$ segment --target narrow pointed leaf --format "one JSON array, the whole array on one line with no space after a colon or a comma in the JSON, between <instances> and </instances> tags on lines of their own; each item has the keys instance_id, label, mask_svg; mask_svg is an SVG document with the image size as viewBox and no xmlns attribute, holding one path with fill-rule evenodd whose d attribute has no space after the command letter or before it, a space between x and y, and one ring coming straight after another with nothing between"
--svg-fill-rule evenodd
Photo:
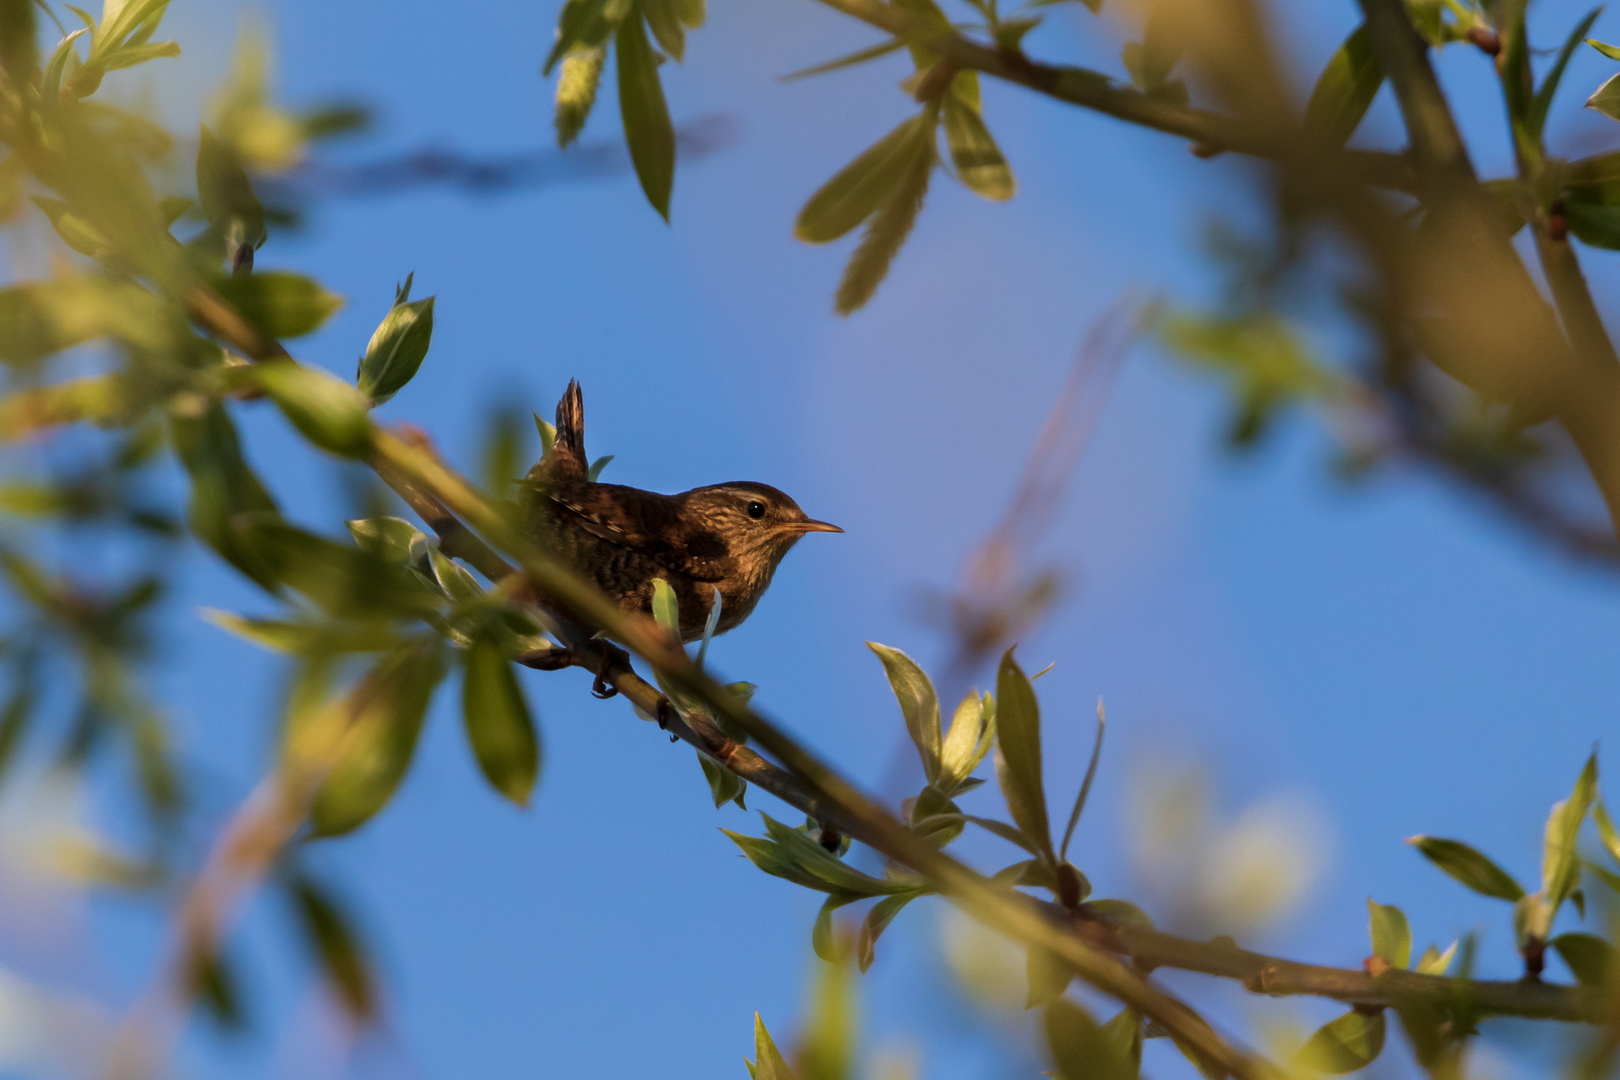
<instances>
[{"instance_id":1,"label":"narrow pointed leaf","mask_svg":"<svg viewBox=\"0 0 1620 1080\"><path fill-rule=\"evenodd\" d=\"M812 946L817 957L827 963L837 962L838 958L834 945L832 917L835 911L861 898L837 893L830 893L818 912L812 933Z\"/></svg>"},{"instance_id":2,"label":"narrow pointed leaf","mask_svg":"<svg viewBox=\"0 0 1620 1080\"><path fill-rule=\"evenodd\" d=\"M932 140L932 120L925 114L919 114L904 121L839 172L812 195L801 211L795 225L795 236L809 243L825 243L845 235L877 212L907 180L911 166L924 142Z\"/></svg>"},{"instance_id":3,"label":"narrow pointed leaf","mask_svg":"<svg viewBox=\"0 0 1620 1080\"><path fill-rule=\"evenodd\" d=\"M758 1013L755 1012L755 1062L750 1064L750 1074L753 1080L795 1080L794 1075L776 1046Z\"/></svg>"},{"instance_id":4,"label":"narrow pointed leaf","mask_svg":"<svg viewBox=\"0 0 1620 1080\"><path fill-rule=\"evenodd\" d=\"M1567 66L1575 51L1602 11L1601 4L1588 13L1567 38L1553 66L1549 69L1536 93L1526 117L1526 125L1531 139L1539 140L1545 126L1545 122Z\"/></svg>"},{"instance_id":5,"label":"narrow pointed leaf","mask_svg":"<svg viewBox=\"0 0 1620 1080\"><path fill-rule=\"evenodd\" d=\"M463 697L463 714L468 738L483 774L494 789L522 807L529 801L540 767L540 748L536 727L508 659L497 637L479 634L466 652Z\"/></svg>"},{"instance_id":6,"label":"narrow pointed leaf","mask_svg":"<svg viewBox=\"0 0 1620 1080\"><path fill-rule=\"evenodd\" d=\"M380 323L371 337L357 372L357 390L378 405L388 401L416 375L430 348L432 334L435 296L416 301L396 303Z\"/></svg>"},{"instance_id":7,"label":"narrow pointed leaf","mask_svg":"<svg viewBox=\"0 0 1620 1080\"><path fill-rule=\"evenodd\" d=\"M925 111L926 122L914 144L911 156L903 161L898 183L870 220L866 231L846 266L835 297L835 311L847 316L866 305L886 277L893 260L909 235L924 202L936 161L933 129L937 109Z\"/></svg>"},{"instance_id":8,"label":"narrow pointed leaf","mask_svg":"<svg viewBox=\"0 0 1620 1080\"><path fill-rule=\"evenodd\" d=\"M620 22L616 33L618 80L622 121L633 165L643 190L652 205L667 222L675 167L676 149L675 137L655 60L641 19L633 15Z\"/></svg>"},{"instance_id":9,"label":"narrow pointed leaf","mask_svg":"<svg viewBox=\"0 0 1620 1080\"><path fill-rule=\"evenodd\" d=\"M1009 650L1002 658L997 677L997 736L996 773L1014 823L1053 864L1057 861L1050 837L1043 781L1039 706L1032 685Z\"/></svg>"},{"instance_id":10,"label":"narrow pointed leaf","mask_svg":"<svg viewBox=\"0 0 1620 1080\"><path fill-rule=\"evenodd\" d=\"M1106 724L1106 718L1102 702L1099 698L1097 709L1097 725L1094 743L1084 778L1069 819L1059 853L1060 858L1066 859L1067 850L1087 802L1100 760L1100 756Z\"/></svg>"},{"instance_id":11,"label":"narrow pointed leaf","mask_svg":"<svg viewBox=\"0 0 1620 1080\"><path fill-rule=\"evenodd\" d=\"M915 898L917 894L905 893L887 897L875 903L862 923L857 942L857 958L860 971L864 973L870 969L875 957L875 943L900 910Z\"/></svg>"},{"instance_id":12,"label":"narrow pointed leaf","mask_svg":"<svg viewBox=\"0 0 1620 1080\"><path fill-rule=\"evenodd\" d=\"M1576 845L1579 831L1586 817L1596 791L1597 781L1597 761L1595 750L1589 757L1576 782L1569 798L1555 805L1545 829L1543 872L1543 888L1553 914L1579 883L1580 861Z\"/></svg>"},{"instance_id":13,"label":"narrow pointed leaf","mask_svg":"<svg viewBox=\"0 0 1620 1080\"><path fill-rule=\"evenodd\" d=\"M1526 894L1513 878L1486 857L1467 845L1457 841L1427 836L1415 836L1407 841L1444 872L1472 890L1486 896L1517 902Z\"/></svg>"},{"instance_id":14,"label":"narrow pointed leaf","mask_svg":"<svg viewBox=\"0 0 1620 1080\"><path fill-rule=\"evenodd\" d=\"M1305 125L1333 145L1342 146L1350 139L1370 106L1385 78L1385 72L1373 50L1371 38L1366 26L1362 25L1352 32L1330 59L1314 87L1305 111Z\"/></svg>"}]
</instances>

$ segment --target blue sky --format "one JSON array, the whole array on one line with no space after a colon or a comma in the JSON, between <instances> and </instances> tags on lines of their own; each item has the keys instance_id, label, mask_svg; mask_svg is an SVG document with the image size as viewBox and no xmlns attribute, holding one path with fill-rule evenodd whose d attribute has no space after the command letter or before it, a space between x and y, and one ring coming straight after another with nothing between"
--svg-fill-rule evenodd
<instances>
[{"instance_id":1,"label":"blue sky","mask_svg":"<svg viewBox=\"0 0 1620 1080\"><path fill-rule=\"evenodd\" d=\"M881 783L897 746L899 715L865 639L893 644L934 667L947 643L914 613L919 590L950 586L972 545L994 521L1088 327L1126 287L1193 303L1214 296L1216 280L1198 238L1211 219L1253 217L1251 165L1191 158L1182 143L992 84L984 112L1021 183L1014 201L994 206L942 181L871 308L845 320L830 310L848 242L815 249L791 240L793 214L816 185L907 114L901 59L794 85L774 77L876 40L834 12L805 0L715 1L682 66L662 69L676 122L722 112L738 121L736 145L679 170L669 226L647 207L631 175L481 199L439 190L322 205L305 234L270 240L259 264L313 272L349 303L298 355L346 375L406 271L437 301L434 347L418 379L383 410L432 430L448 456L473 472L490 406L550 411L570 376L585 387L589 452L617 454L607 478L663 491L745 477L777 485L847 534L810 537L789 555L757 614L711 653L723 674L759 683L758 704L864 784ZM1366 954L1365 897L1405 906L1420 944L1481 928L1486 971L1514 976L1507 907L1471 897L1401 844L1417 831L1474 840L1525 881L1538 873L1541 828L1620 701L1620 577L1570 562L1498 520L1472 497L1417 471L1395 470L1348 489L1327 477L1328 442L1309 421L1288 421L1257 455L1235 459L1218 450L1226 411L1219 391L1142 345L1129 357L1042 557L1075 583L1059 611L1020 646L1028 665L1058 664L1041 683L1053 804L1067 800L1083 767L1096 697L1108 700L1110 745L1076 851L1101 895L1137 894L1142 883L1126 854L1132 798L1166 761L1205 767L1223 819L1279 797L1302 811L1323 873L1287 923L1247 943L1350 966ZM542 722L546 764L534 806L518 812L476 777L450 690L437 699L415 769L390 809L359 833L309 851L365 921L386 980L387 1030L363 1047L354 1069L406 1076L740 1076L755 1010L788 1039L800 1017L816 898L751 868L717 828L758 831L758 816L713 808L693 756L570 673L524 676ZM551 86L537 72L557 12L547 4L288 1L254 10L277 40L280 97L294 106L355 97L378 108L378 129L341 153L359 158L431 144L493 155L549 142ZM274 661L192 617L198 606L264 611L265 600L200 553L187 562L162 677L186 753L205 770L222 814L266 763L279 669ZM998 1024L970 1018L937 956L938 906L911 907L885 937L863 988L872 1009L867 1045L912 1044L929 1078L1029 1074L997 1064ZM259 900L234 938L260 1022L251 1034L223 1038L195 1025L183 1047L183 1072L196 1075L333 1075L332 1027L302 965L288 960L285 912ZM162 940L154 918L107 901L93 907L72 984L116 1006L140 991ZM252 456L289 508L333 532L348 490L338 468L302 450L267 409L239 411ZM168 26L188 53L160 94L172 108L219 76L244 7L175 0ZM1502 175L1510 163L1484 58L1454 47L1443 62L1484 171ZM1304 84L1355 21L1353 3L1290 4L1284 29ZM1032 52L1118 69L1113 31L1070 4L1031 40ZM1550 130L1572 146L1614 137L1574 106L1614 65L1583 51ZM1244 1005L1223 995L1221 1016L1329 1019L1331 1007ZM1398 121L1381 99L1362 141L1393 146ZM1581 13L1547 0L1536 11L1549 43ZM1620 285L1613 257L1588 256L1600 296ZM1012 854L976 836L960 848L990 866ZM587 139L617 137L612 101L592 119ZM1182 1074L1155 1045L1152 1075ZM1524 1049L1512 1031L1495 1045L1511 1057Z\"/></svg>"}]
</instances>

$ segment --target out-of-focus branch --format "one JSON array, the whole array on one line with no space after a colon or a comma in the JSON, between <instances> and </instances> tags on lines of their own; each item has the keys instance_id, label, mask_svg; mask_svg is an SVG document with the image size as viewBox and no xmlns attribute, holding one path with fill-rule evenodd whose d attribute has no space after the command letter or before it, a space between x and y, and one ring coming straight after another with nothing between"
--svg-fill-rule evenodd
<instances>
[{"instance_id":1,"label":"out-of-focus branch","mask_svg":"<svg viewBox=\"0 0 1620 1080\"><path fill-rule=\"evenodd\" d=\"M394 157L352 164L313 161L260 181L260 187L272 203L286 197L374 196L431 186L453 187L469 193L487 194L609 176L630 171L631 163L622 140L594 142L565 150L552 148L495 156L475 156L448 149L424 149ZM683 161L699 160L734 145L738 137L738 122L727 114L710 113L682 125L676 131L677 147Z\"/></svg>"},{"instance_id":2,"label":"out-of-focus branch","mask_svg":"<svg viewBox=\"0 0 1620 1080\"><path fill-rule=\"evenodd\" d=\"M1231 151L1272 159L1294 155L1298 148L1230 117L1124 87L1102 73L1078 67L1035 63L1019 52L991 48L901 7L874 0L820 0L824 4L886 32L927 48L960 69L977 71L1125 121L1192 140L1201 154ZM1367 183L1396 190L1411 191L1415 182L1409 163L1400 155L1368 151L1334 150L1341 168Z\"/></svg>"}]
</instances>

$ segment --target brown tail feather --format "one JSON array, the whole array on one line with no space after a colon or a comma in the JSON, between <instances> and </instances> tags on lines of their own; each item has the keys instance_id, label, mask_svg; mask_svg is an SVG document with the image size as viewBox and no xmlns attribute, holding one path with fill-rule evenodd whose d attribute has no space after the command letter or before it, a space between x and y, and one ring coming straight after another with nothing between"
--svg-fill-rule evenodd
<instances>
[{"instance_id":1,"label":"brown tail feather","mask_svg":"<svg viewBox=\"0 0 1620 1080\"><path fill-rule=\"evenodd\" d=\"M582 393L576 380L571 380L557 407L556 416L556 438L552 453L560 459L567 459L576 464L582 473L588 468L584 446Z\"/></svg>"}]
</instances>

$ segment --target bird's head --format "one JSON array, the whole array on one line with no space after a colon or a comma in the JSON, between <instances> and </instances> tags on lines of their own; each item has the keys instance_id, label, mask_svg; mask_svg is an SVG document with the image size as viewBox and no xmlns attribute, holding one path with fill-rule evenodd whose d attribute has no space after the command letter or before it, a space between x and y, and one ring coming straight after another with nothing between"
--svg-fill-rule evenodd
<instances>
[{"instance_id":1,"label":"bird's head","mask_svg":"<svg viewBox=\"0 0 1620 1080\"><path fill-rule=\"evenodd\" d=\"M764 484L740 481L695 489L687 493L685 510L723 545L728 555L742 559L764 559L771 568L805 534L811 532L843 532L837 526L808 517L791 497L779 490Z\"/></svg>"}]
</instances>

